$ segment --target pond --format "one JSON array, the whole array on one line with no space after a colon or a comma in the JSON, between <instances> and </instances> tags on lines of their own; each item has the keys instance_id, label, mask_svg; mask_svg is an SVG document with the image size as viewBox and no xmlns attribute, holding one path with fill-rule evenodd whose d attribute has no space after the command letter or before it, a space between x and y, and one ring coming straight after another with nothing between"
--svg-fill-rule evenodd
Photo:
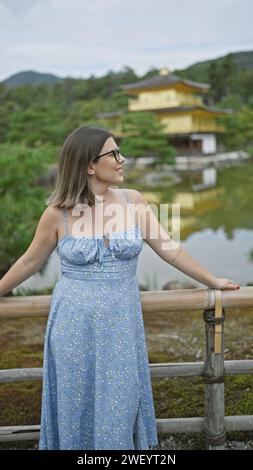
<instances>
[{"instance_id":1,"label":"pond","mask_svg":"<svg viewBox=\"0 0 253 470\"><path fill-rule=\"evenodd\" d=\"M204 266L217 277L224 277L229 278L242 285L253 283L253 263L249 258L249 254L253 246L253 230L235 229L233 235L232 239L228 238L222 227L217 230L207 229L191 234L187 239L181 242L182 246L190 255ZM139 282L142 286L146 286L150 290L160 290L168 282L173 281L188 282L199 287L203 287L203 285L189 277L163 260L145 243L139 259L137 275Z\"/></svg>"}]
</instances>

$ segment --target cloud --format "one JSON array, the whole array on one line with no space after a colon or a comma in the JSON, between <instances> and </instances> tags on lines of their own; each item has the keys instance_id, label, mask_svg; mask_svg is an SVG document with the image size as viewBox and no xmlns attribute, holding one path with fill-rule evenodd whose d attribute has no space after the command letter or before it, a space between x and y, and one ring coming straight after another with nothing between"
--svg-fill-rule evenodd
<instances>
[{"instance_id":1,"label":"cloud","mask_svg":"<svg viewBox=\"0 0 253 470\"><path fill-rule=\"evenodd\" d=\"M14 17L20 17L24 16L33 8L35 4L40 2L44 0L23 0L25 1L17 0L0 0L0 4L3 4L9 11Z\"/></svg>"},{"instance_id":2,"label":"cloud","mask_svg":"<svg viewBox=\"0 0 253 470\"><path fill-rule=\"evenodd\" d=\"M253 49L252 17L253 11L253 0L155 0L130 0L126 2L119 0L53 0L0 0L1 61L0 66L0 80L11 74L22 70L33 69L57 74L61 76L81 76L86 77L92 74L101 75L112 69L116 71L128 65L134 68L138 74L142 74L153 66L158 67L166 66L170 69L181 68L195 62L219 56L232 51Z\"/></svg>"}]
</instances>

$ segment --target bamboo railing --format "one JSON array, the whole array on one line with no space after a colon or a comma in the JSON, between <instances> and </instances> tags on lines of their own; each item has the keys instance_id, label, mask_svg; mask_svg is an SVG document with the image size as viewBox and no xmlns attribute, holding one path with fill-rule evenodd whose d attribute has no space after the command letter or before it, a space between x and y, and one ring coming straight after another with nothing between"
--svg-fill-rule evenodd
<instances>
[{"instance_id":1,"label":"bamboo railing","mask_svg":"<svg viewBox=\"0 0 253 470\"><path fill-rule=\"evenodd\" d=\"M201 417L166 419L157 419L157 428L158 434L204 432L207 449L224 449L226 431L253 431L253 415L233 416L224 416L224 375L253 374L253 360L240 360L224 361L224 331L225 309L241 308L239 309L253 308L253 287L242 287L237 291L231 290L217 291L213 289L204 288L164 291L147 291L141 292L142 312L146 315L169 311L202 310L206 331L206 362L168 363L150 364L151 378L182 377L188 377L201 376L205 384L205 416ZM0 318L47 317L50 309L51 295L46 296L8 297L0 298ZM0 441L39 440L40 425L31 426L10 426L0 427ZM0 370L0 383L17 382L27 380L42 380L42 368L22 368L20 369ZM221 302L219 310L218 302L219 298Z\"/></svg>"}]
</instances>

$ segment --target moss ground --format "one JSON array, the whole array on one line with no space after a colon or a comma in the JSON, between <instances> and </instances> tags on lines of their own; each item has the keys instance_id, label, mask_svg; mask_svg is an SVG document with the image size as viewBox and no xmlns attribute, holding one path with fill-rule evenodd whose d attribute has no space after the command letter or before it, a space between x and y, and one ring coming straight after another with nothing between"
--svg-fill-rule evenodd
<instances>
[{"instance_id":1,"label":"moss ground","mask_svg":"<svg viewBox=\"0 0 253 470\"><path fill-rule=\"evenodd\" d=\"M201 311L194 312L173 312L167 313L161 312L155 315L144 315L144 321L150 363L171 362L203 361L205 357L205 331ZM47 318L1 320L0 369L28 367L42 367L44 334ZM170 378L152 380L156 418L191 417L204 415L204 387L201 378ZM23 382L0 384L0 426L40 424L41 393L42 389L40 382ZM225 359L243 359L252 358L253 352L252 332L253 322L252 310L237 310L226 311L225 332ZM253 414L253 375L240 375L238 376L227 376L225 380L225 397L226 415ZM184 448L203 448L203 436L197 435L176 435L168 437L169 445ZM35 440L22 442L0 443L0 449L19 449L34 448L37 444ZM241 433L230 433L230 439L236 439L243 442L253 439L253 433L239 432ZM162 440L166 442L166 436L162 436Z\"/></svg>"}]
</instances>

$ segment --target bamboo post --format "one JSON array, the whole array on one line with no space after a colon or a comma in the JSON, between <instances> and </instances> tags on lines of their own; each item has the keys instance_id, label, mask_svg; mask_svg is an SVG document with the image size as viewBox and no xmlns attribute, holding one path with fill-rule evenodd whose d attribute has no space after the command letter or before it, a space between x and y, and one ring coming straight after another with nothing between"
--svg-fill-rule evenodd
<instances>
[{"instance_id":1,"label":"bamboo post","mask_svg":"<svg viewBox=\"0 0 253 470\"><path fill-rule=\"evenodd\" d=\"M206 444L206 448L210 450L223 450L225 445L224 405L224 326L225 312L222 306L222 300L221 291L215 289L211 291L215 295L214 309L205 309L203 317L204 317L206 333L206 358L204 367L201 374L205 383L205 410L204 429Z\"/></svg>"},{"instance_id":2,"label":"bamboo post","mask_svg":"<svg viewBox=\"0 0 253 470\"><path fill-rule=\"evenodd\" d=\"M215 316L214 337L214 353L217 354L221 354L221 349L222 329L223 325L220 321L222 317L222 306L221 291L219 290L215 290L216 299L215 300Z\"/></svg>"}]
</instances>

